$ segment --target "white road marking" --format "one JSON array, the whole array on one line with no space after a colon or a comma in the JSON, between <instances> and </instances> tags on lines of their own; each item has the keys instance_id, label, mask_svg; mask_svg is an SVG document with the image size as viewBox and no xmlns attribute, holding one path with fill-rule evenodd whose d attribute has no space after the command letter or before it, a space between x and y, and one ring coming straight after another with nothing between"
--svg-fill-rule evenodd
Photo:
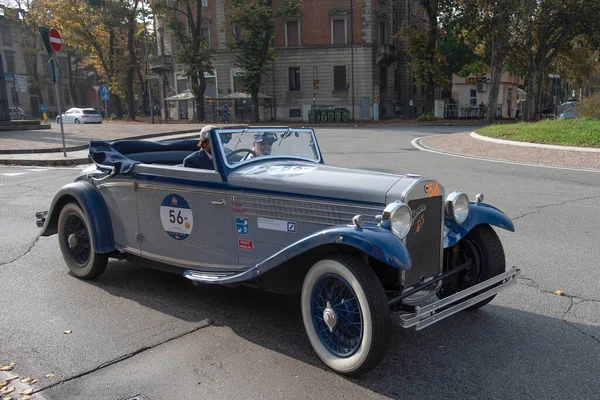
<instances>
[{"instance_id":1,"label":"white road marking","mask_svg":"<svg viewBox=\"0 0 600 400\"><path fill-rule=\"evenodd\" d=\"M600 170L596 169L577 168L571 167L563 167L529 163L508 161L504 160L489 159L487 158L471 156L462 155L434 150L426 148L419 144L420 141L426 137L421 137L414 139L411 143L414 147L422 151L454 157L475 160L514 165L533 167L554 169L563 170L586 172L591 172L600 173Z\"/></svg>"},{"instance_id":2,"label":"white road marking","mask_svg":"<svg viewBox=\"0 0 600 400\"><path fill-rule=\"evenodd\" d=\"M26 172L22 172L20 173L0 173L0 175L12 177L22 175L28 174Z\"/></svg>"}]
</instances>

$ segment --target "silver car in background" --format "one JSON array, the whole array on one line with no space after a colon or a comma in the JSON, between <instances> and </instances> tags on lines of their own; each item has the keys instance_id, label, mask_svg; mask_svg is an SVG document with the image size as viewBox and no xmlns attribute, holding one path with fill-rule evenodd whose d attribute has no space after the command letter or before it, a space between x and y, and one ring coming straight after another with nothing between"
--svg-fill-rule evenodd
<instances>
[{"instance_id":1,"label":"silver car in background","mask_svg":"<svg viewBox=\"0 0 600 400\"><path fill-rule=\"evenodd\" d=\"M60 116L56 118L56 122L60 124L61 117L63 124L71 123L78 124L84 124L91 123L102 124L102 117L100 113L96 110L92 108L70 108Z\"/></svg>"}]
</instances>

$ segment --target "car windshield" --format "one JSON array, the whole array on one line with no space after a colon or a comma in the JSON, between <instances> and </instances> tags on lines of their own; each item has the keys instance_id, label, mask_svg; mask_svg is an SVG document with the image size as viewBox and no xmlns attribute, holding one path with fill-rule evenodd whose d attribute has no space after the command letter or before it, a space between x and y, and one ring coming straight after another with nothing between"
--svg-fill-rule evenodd
<instances>
[{"instance_id":1,"label":"car windshield","mask_svg":"<svg viewBox=\"0 0 600 400\"><path fill-rule=\"evenodd\" d=\"M271 157L284 157L299 158L314 161L320 161L320 156L313 129L273 128L253 128L239 129L218 129L216 132L219 139L219 146L227 165L232 167L238 164L257 159L263 159Z\"/></svg>"}]
</instances>

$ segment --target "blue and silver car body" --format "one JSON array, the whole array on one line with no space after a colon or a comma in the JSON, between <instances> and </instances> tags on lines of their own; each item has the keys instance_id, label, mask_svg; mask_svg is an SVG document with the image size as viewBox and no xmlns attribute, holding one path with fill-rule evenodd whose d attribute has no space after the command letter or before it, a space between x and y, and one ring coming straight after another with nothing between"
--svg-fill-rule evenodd
<instances>
[{"instance_id":1,"label":"blue and silver car body","mask_svg":"<svg viewBox=\"0 0 600 400\"><path fill-rule=\"evenodd\" d=\"M271 128L239 128L235 129L214 129L210 132L215 170L205 170L182 167L183 158L197 149L196 140L183 140L160 143L129 141L91 143L91 157L95 165L83 171L77 180L58 191L48 212L37 214L43 237L57 233L62 207L72 202L78 205L86 215L94 251L99 254L148 260L173 267L189 280L209 284L255 283L276 275L279 280L298 276L289 272L290 265L306 274L314 261L331 253L351 254L373 268L386 290L389 307L402 312L401 326L420 329L488 298L515 281L518 269L499 273L491 279L477 278L470 287L419 308L421 302L435 295L451 276L471 267L467 262L450 272L444 259L476 226L489 225L514 231L512 221L500 211L479 201L470 203L464 194L453 192L447 196L444 187L435 179L413 174L398 175L325 166L313 129ZM275 135L276 152L267 157L232 158L232 154L243 152L253 153L247 138L267 130ZM304 146L297 154L286 154L286 145L292 150L294 139ZM78 243L71 236L62 238L64 243Z\"/></svg>"}]
</instances>

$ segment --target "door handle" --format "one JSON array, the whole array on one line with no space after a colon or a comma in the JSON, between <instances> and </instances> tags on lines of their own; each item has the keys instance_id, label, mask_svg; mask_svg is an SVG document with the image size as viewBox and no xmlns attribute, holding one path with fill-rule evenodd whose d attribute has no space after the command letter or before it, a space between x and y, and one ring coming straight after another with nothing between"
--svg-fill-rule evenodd
<instances>
[{"instance_id":1,"label":"door handle","mask_svg":"<svg viewBox=\"0 0 600 400\"><path fill-rule=\"evenodd\" d=\"M211 201L211 204L214 205L224 206L226 205L225 200L221 200L219 201Z\"/></svg>"}]
</instances>

